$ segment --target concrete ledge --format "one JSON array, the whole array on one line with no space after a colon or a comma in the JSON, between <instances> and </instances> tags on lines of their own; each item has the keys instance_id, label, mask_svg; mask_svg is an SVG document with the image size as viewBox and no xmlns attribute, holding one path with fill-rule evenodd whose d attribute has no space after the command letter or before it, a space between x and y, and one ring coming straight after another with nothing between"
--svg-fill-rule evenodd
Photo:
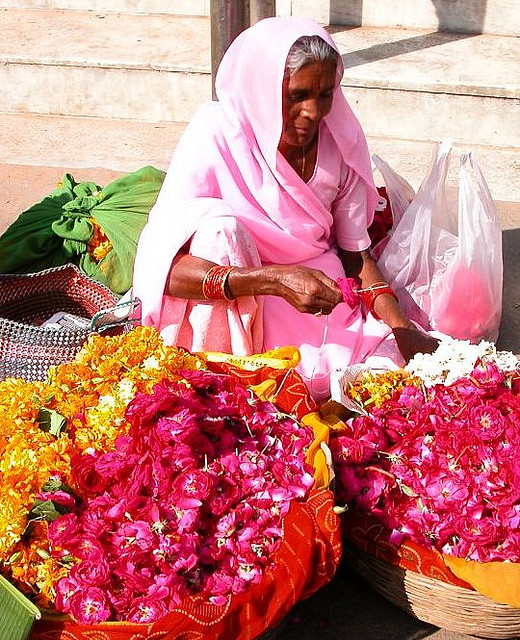
<instances>
[{"instance_id":1,"label":"concrete ledge","mask_svg":"<svg viewBox=\"0 0 520 640\"><path fill-rule=\"evenodd\" d=\"M520 179L520 149L500 148L483 145L462 145L452 141L453 147L447 178L447 188L456 188L458 184L459 159L461 153L472 152L480 167L494 200L501 203L500 211L504 211L503 228L520 228ZM421 141L386 137L368 136L367 140L371 154L377 154L389 163L391 167L401 175L417 190L427 173L435 144L430 141ZM437 141L447 139L440 136Z\"/></svg>"},{"instance_id":2,"label":"concrete ledge","mask_svg":"<svg viewBox=\"0 0 520 640\"><path fill-rule=\"evenodd\" d=\"M0 163L7 165L86 168L99 167L115 171L130 172L149 164L161 169L167 169L174 149L185 127L184 123L164 122L141 122L113 119L41 116L24 114L0 115L0 139L4 140L0 148Z\"/></svg>"},{"instance_id":3,"label":"concrete ledge","mask_svg":"<svg viewBox=\"0 0 520 640\"><path fill-rule=\"evenodd\" d=\"M210 72L210 20L206 17L150 14L122 14L110 12L72 11L53 9L47 11L11 8L0 10L0 61L4 63L131 68L194 72Z\"/></svg>"},{"instance_id":4,"label":"concrete ledge","mask_svg":"<svg viewBox=\"0 0 520 640\"><path fill-rule=\"evenodd\" d=\"M520 16L517 0L383 0L359 0L347 2L329 2L329 21L344 24L386 27L390 26L428 29L438 31L484 33L499 35L517 35L520 31ZM294 0L293 4L300 4L313 2L313 0Z\"/></svg>"},{"instance_id":5,"label":"concrete ledge","mask_svg":"<svg viewBox=\"0 0 520 640\"><path fill-rule=\"evenodd\" d=\"M342 54L345 67L344 84L399 89L519 99L520 95L520 39L513 37L500 37L488 35L456 34L442 33L413 29L349 27L332 26L330 30Z\"/></svg>"},{"instance_id":6,"label":"concrete ledge","mask_svg":"<svg viewBox=\"0 0 520 640\"><path fill-rule=\"evenodd\" d=\"M392 26L454 32L486 33L498 35L517 35L520 31L520 14L516 0L383 0L350 0L346 2L339 0L277 0L277 15L302 15L311 17L324 24L339 24L359 26L386 27ZM185 15L210 15L210 0L109 0L15 0L1 0L1 6L28 9L56 9L122 12L129 13L155 13Z\"/></svg>"},{"instance_id":7,"label":"concrete ledge","mask_svg":"<svg viewBox=\"0 0 520 640\"><path fill-rule=\"evenodd\" d=\"M1 0L1 7L13 7L23 9L62 9L78 11L122 12L139 14L148 13L197 16L202 15L209 15L210 9L210 0L111 0L107 3L107 0Z\"/></svg>"}]
</instances>

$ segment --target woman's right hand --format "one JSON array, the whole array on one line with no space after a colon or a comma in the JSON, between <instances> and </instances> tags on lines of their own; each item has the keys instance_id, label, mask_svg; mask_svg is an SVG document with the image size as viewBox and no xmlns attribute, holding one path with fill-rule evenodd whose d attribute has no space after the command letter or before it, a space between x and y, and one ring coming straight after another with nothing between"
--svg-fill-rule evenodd
<instances>
[{"instance_id":1,"label":"woman's right hand","mask_svg":"<svg viewBox=\"0 0 520 640\"><path fill-rule=\"evenodd\" d=\"M300 312L318 315L330 314L337 304L342 301L342 294L337 284L321 271L303 266L296 266L277 265L266 268L266 276L272 284L272 291L268 291L272 295L277 295L283 298Z\"/></svg>"},{"instance_id":2,"label":"woman's right hand","mask_svg":"<svg viewBox=\"0 0 520 640\"><path fill-rule=\"evenodd\" d=\"M229 291L233 298L251 295L273 295L282 297L300 312L315 314L329 314L338 303L342 301L342 295L338 285L321 271L304 266L272 265L264 267L235 267L228 277ZM189 299L203 300L202 283L205 274L215 263L187 254L180 254L173 262L165 293L172 296Z\"/></svg>"}]
</instances>

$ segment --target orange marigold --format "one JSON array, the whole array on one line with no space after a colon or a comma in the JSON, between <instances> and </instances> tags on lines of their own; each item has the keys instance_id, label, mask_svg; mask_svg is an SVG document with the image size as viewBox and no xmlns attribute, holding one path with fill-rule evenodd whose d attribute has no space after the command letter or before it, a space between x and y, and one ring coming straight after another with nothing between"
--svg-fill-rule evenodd
<instances>
[{"instance_id":1,"label":"orange marigold","mask_svg":"<svg viewBox=\"0 0 520 640\"><path fill-rule=\"evenodd\" d=\"M403 368L398 370L376 373L369 371L362 372L354 384L349 384L345 391L346 395L361 407L365 409L369 409L373 406L378 407L382 406L386 401L390 400L394 393L399 390L405 385L414 385L420 388L423 384L421 379L408 373Z\"/></svg>"},{"instance_id":2,"label":"orange marigold","mask_svg":"<svg viewBox=\"0 0 520 640\"><path fill-rule=\"evenodd\" d=\"M98 264L112 249L113 246L110 240L95 218L90 218L89 220L93 227L93 233L87 245L87 251Z\"/></svg>"}]
</instances>

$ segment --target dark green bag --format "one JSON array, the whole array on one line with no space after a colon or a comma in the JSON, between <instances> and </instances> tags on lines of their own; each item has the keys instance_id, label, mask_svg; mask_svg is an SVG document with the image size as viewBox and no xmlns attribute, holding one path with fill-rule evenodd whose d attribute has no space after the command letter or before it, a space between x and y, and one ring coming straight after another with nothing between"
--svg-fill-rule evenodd
<instances>
[{"instance_id":1,"label":"dark green bag","mask_svg":"<svg viewBox=\"0 0 520 640\"><path fill-rule=\"evenodd\" d=\"M163 182L165 173L151 166L146 166L134 172L120 177L103 188L92 182L76 183L72 175L66 173L60 186L38 203L22 213L0 238L0 273L32 273L69 263L75 264L85 273L97 281L104 284L117 294L123 294L131 287L133 267L139 237ZM102 229L110 242L111 247L107 254L98 261L87 249L95 229L94 221Z\"/></svg>"}]
</instances>

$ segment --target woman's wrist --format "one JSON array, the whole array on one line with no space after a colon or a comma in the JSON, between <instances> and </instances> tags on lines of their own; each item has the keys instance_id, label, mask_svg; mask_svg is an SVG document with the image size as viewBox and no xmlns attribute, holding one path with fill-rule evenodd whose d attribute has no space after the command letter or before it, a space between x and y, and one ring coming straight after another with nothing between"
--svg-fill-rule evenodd
<instances>
[{"instance_id":1,"label":"woman's wrist","mask_svg":"<svg viewBox=\"0 0 520 640\"><path fill-rule=\"evenodd\" d=\"M255 295L268 295L274 293L277 281L276 270L270 267L248 268L240 268L236 267L230 272L227 279L227 289L232 298Z\"/></svg>"},{"instance_id":2,"label":"woman's wrist","mask_svg":"<svg viewBox=\"0 0 520 640\"><path fill-rule=\"evenodd\" d=\"M407 329L412 328L415 326L402 311L397 301L391 296L387 294L382 294L375 303L376 313L392 330L399 329Z\"/></svg>"}]
</instances>

